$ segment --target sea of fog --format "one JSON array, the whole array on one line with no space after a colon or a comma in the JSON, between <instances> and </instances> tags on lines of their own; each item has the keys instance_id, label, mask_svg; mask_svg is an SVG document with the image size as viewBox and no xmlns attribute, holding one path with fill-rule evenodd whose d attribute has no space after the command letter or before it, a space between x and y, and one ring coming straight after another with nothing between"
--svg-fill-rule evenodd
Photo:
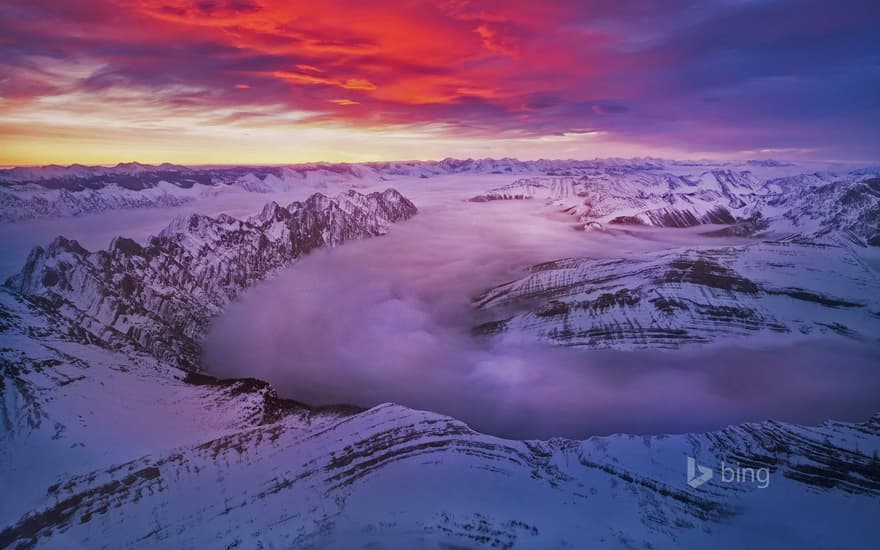
<instances>
[{"instance_id":1,"label":"sea of fog","mask_svg":"<svg viewBox=\"0 0 880 550\"><path fill-rule=\"evenodd\" d=\"M757 342L738 347L713 347L676 351L595 351L523 343L521 338L473 338L471 328L481 320L471 300L488 288L518 277L528 265L561 257L637 255L643 251L707 242L696 230L647 230L613 233L576 231L570 218L536 201L472 203L463 200L483 185L444 188L433 185L407 190L421 210L415 218L393 226L388 235L313 253L247 293L216 320L205 344L205 360L211 374L222 377L255 377L271 382L281 395L314 404L348 403L367 407L387 401L440 412L462 419L477 430L515 438L581 437L618 432L646 434L708 430L739 422L769 419L807 423L828 419L863 420L880 410L880 351L872 347L832 340L809 340L786 346Z\"/></svg>"},{"instance_id":2,"label":"sea of fog","mask_svg":"<svg viewBox=\"0 0 880 550\"><path fill-rule=\"evenodd\" d=\"M612 233L575 231L572 219L537 201L470 203L465 198L510 181L510 175L397 178L391 181L362 182L362 192L397 187L421 209L415 218L393 226L388 235L313 253L245 294L215 322L206 342L205 359L212 374L223 377L257 377L271 382L283 396L317 404L346 403L369 406L388 401L444 413L461 418L481 431L512 437L584 436L616 432L665 433L710 429L743 421L773 419L810 423L827 419L862 420L880 410L880 352L874 347L817 339L782 347L747 339L748 347L717 347L678 351L590 351L524 343L517 338L473 338L470 328L482 320L470 301L486 289L515 278L534 263L570 256L616 256L705 242L702 230L640 230ZM76 239L89 249L105 248L114 236L123 235L142 242L165 227L174 217L194 212L249 217L271 199L283 204L306 197L317 189L307 186L282 193L260 194L231 190L181 207L110 212L91 216L0 224L0 280L19 270L32 246L45 244L58 235ZM880 269L880 254L864 258ZM319 190L333 196L341 185Z\"/></svg>"}]
</instances>

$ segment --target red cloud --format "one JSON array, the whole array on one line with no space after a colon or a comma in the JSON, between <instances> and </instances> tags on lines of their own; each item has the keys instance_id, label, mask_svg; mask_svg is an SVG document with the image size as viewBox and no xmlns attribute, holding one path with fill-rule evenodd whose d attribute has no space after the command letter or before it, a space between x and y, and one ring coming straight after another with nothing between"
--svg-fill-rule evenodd
<instances>
[{"instance_id":1,"label":"red cloud","mask_svg":"<svg viewBox=\"0 0 880 550\"><path fill-rule=\"evenodd\" d=\"M629 141L693 141L700 146L716 140L718 149L742 145L749 128L778 128L780 134L804 121L792 97L813 93L802 105L832 110L841 124L836 133L855 142L877 143L864 135L877 125L866 120L856 124L862 134L843 131L848 122L862 119L847 110L872 103L876 88L859 68L876 55L859 44L867 44L878 21L873 3L854 0L853 8L825 18L819 2L800 9L786 8L786 2L718 5L695 20L680 2L636 4L603 0L551 0L535 3L482 0L395 1L179 0L95 0L81 4L56 0L0 3L0 75L0 95L15 98L1 110L8 112L41 97L81 93L115 96L142 93L171 118L182 111L285 109L315 122L331 121L343 126L438 123L465 133L498 136L514 133L534 136L594 130ZM798 83L778 91L766 76L779 73ZM837 45L827 50L808 51L816 43ZM781 145L771 138L749 147ZM737 131L719 133L718 127L737 126ZM760 47L774 48L770 57ZM778 141L797 141L783 135Z\"/></svg>"}]
</instances>

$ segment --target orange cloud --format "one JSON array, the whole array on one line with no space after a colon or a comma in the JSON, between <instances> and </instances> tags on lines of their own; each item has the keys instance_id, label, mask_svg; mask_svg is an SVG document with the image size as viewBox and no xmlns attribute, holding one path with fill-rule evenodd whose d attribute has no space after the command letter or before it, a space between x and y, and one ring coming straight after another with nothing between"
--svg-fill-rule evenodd
<instances>
[{"instance_id":1,"label":"orange cloud","mask_svg":"<svg viewBox=\"0 0 880 550\"><path fill-rule=\"evenodd\" d=\"M377 86L365 79L355 78L340 80L299 73L284 71L275 71L272 75L286 81L298 84L314 84L334 86L346 89L357 90L375 90Z\"/></svg>"},{"instance_id":2,"label":"orange cloud","mask_svg":"<svg viewBox=\"0 0 880 550\"><path fill-rule=\"evenodd\" d=\"M62 0L0 2L0 86L0 124L7 128L37 128L65 139L81 131L82 142L95 143L94 136L118 136L119 126L163 136L153 142L171 151L181 147L186 131L237 132L275 125L280 135L321 125L363 132L385 127L424 128L433 140L439 127L456 136L527 139L596 130L619 139L714 143L739 147L757 135L767 135L766 148L826 138L830 133L801 128L775 140L788 127L774 118L796 115L785 84L764 79L777 61L790 63L779 71L797 81L791 66L822 76L800 83L797 93L815 92L804 100L844 126L834 131L857 144L875 144L876 124L855 112L873 99L870 86L855 85L850 70L831 70L864 62L866 53L855 46L867 42L876 26L867 0L832 22L806 7L792 17L779 2L715 3L706 8L707 18L692 21L675 2L626 2L555 0L528 3L497 0L430 0L353 2L345 0L95 0L73 3ZM773 59L754 59L763 36L798 45ZM795 64L802 51L839 39L839 59L824 51ZM807 37L830 23L840 25L817 40ZM834 92L851 101L827 101L832 80ZM4 147L15 141L0 133ZM724 132L752 120L754 125ZM180 128L183 120L192 121L192 128ZM762 33L742 33L756 26ZM723 74L709 68L725 66ZM828 82L824 93L817 82Z\"/></svg>"},{"instance_id":3,"label":"orange cloud","mask_svg":"<svg viewBox=\"0 0 880 550\"><path fill-rule=\"evenodd\" d=\"M324 72L323 70L318 68L311 65L303 64L298 64L297 63L296 68L302 71L313 72Z\"/></svg>"}]
</instances>

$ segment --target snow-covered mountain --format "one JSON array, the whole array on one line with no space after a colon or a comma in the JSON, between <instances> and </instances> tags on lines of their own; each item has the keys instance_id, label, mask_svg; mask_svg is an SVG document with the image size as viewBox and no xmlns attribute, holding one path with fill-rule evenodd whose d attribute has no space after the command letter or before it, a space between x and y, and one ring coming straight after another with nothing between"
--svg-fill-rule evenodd
<instances>
[{"instance_id":1,"label":"snow-covered mountain","mask_svg":"<svg viewBox=\"0 0 880 550\"><path fill-rule=\"evenodd\" d=\"M331 163L321 162L279 166L198 166L190 167L171 164L151 165L134 162L122 163L112 167L75 165L63 166L20 167L0 169L0 184L7 186L34 184L47 188L75 190L90 188L95 189L114 183L130 189L145 189L161 181L167 181L181 187L190 187L195 184L208 185L233 184L241 178L251 176L262 180L268 177L326 179L367 178L374 175L413 176L428 176L446 174L506 174L559 172L569 174L604 168L626 167L633 170L650 170L691 164L658 159L548 160L523 161L513 158L455 159L448 158L438 161L400 161L353 163Z\"/></svg>"},{"instance_id":2,"label":"snow-covered mountain","mask_svg":"<svg viewBox=\"0 0 880 550\"><path fill-rule=\"evenodd\" d=\"M803 241L768 241L727 247L692 247L634 254L613 258L569 258L533 266L524 277L489 290L477 299L477 305L497 317L475 328L478 333L504 333L557 344L616 349L649 348L670 348L769 334L777 342L812 335L831 335L877 343L880 332L880 275L850 248Z\"/></svg>"},{"instance_id":3,"label":"snow-covered mountain","mask_svg":"<svg viewBox=\"0 0 880 550\"><path fill-rule=\"evenodd\" d=\"M731 225L718 234L741 235L779 234L818 237L833 233L850 241L875 246L880 245L880 170L863 169L842 173L820 172L766 179L760 178L751 170L713 169L692 175L683 175L664 170L646 171L620 168L610 169L604 168L579 176L541 176L524 178L472 197L473 201L537 199L556 204L586 226L599 227L610 225L646 225L662 227L690 227L705 224Z\"/></svg>"},{"instance_id":4,"label":"snow-covered mountain","mask_svg":"<svg viewBox=\"0 0 880 550\"><path fill-rule=\"evenodd\" d=\"M37 218L87 215L111 210L177 206L232 192L267 193L284 192L304 188L319 190L333 187L372 186L386 180L419 179L447 175L481 175L510 176L513 182L478 196L478 200L519 197L537 197L564 201L586 221L614 212L625 222L628 215L649 223L690 224L697 222L726 222L743 214L735 211L769 180L815 173L812 169L771 161L751 161L735 163L686 162L655 159L549 160L523 161L507 158L499 159L445 159L441 161L403 161L350 164L314 163L284 166L208 166L188 167L170 164L152 165L125 163L112 167L75 165L67 166L22 167L0 170L0 222ZM862 169L866 177L880 171ZM846 174L836 166L832 174Z\"/></svg>"},{"instance_id":5,"label":"snow-covered mountain","mask_svg":"<svg viewBox=\"0 0 880 550\"><path fill-rule=\"evenodd\" d=\"M0 222L37 218L87 215L111 210L179 206L228 192L270 193L287 191L301 187L320 190L337 183L358 184L382 180L368 165L313 164L294 167L202 167L193 168L166 164L155 166L127 163L113 167L57 166L0 170Z\"/></svg>"},{"instance_id":6,"label":"snow-covered mountain","mask_svg":"<svg viewBox=\"0 0 880 550\"><path fill-rule=\"evenodd\" d=\"M524 178L473 197L471 201L538 200L554 205L591 229L628 233L640 226L683 228L709 224L725 225L704 230L706 237L764 237L764 242L752 239L735 246L712 246L711 240L695 247L624 254L617 258L569 258L534 266L526 276L488 291L476 301L491 317L475 329L477 333L514 335L555 344L617 349L671 347L771 334L777 342L808 335L827 334L876 343L880 328L880 274L851 247L880 246L880 178L876 169L857 169L842 174L818 171L762 180L749 170L713 169L695 176L675 174L665 168L643 171L617 166L574 177L544 176Z\"/></svg>"},{"instance_id":7,"label":"snow-covered mountain","mask_svg":"<svg viewBox=\"0 0 880 550\"><path fill-rule=\"evenodd\" d=\"M0 547L289 548L416 547L572 548L593 546L643 548L787 546L869 548L879 531L876 516L880 487L880 415L859 423L828 422L812 428L768 421L699 434L594 437L586 440L513 441L478 433L456 419L388 403L365 411L345 405L317 408L279 397L267 384L253 379L217 380L197 372L206 323L248 287L311 250L381 233L416 213L416 206L395 190L367 194L348 191L332 199L320 193L285 207L272 202L249 220L195 215L181 217L144 244L120 236L105 251L91 252L63 237L31 252L22 270L0 289L0 487ZM527 336L565 344L539 323L587 327L605 324L619 332L615 347L658 346L762 332L834 332L848 337L875 338L879 312L876 274L849 248L793 239L739 246L688 248L619 260L567 259L536 266L527 277L486 292L479 305L503 315L490 330L515 328ZM401 163L374 170L470 170L478 161L445 161L433 164ZM767 480L726 481L721 467L767 471ZM703 485L688 484L688 456L716 475ZM722 183L716 179L718 197L747 195L744 181ZM590 166L546 163L539 170L591 170ZM514 162L481 162L484 170L502 170ZM645 171L665 170L669 165L648 159ZM653 323L667 331L662 335L645 329Z\"/></svg>"},{"instance_id":8,"label":"snow-covered mountain","mask_svg":"<svg viewBox=\"0 0 880 550\"><path fill-rule=\"evenodd\" d=\"M284 207L273 202L266 205L260 214L245 221L222 215L215 218L196 214L178 218L145 245L123 237L115 238L106 251L88 252L76 242L60 236L46 247L36 247L30 254L21 272L8 280L6 286L28 300L50 308L53 314L76 320L80 340L94 340L114 346L131 345L184 368L197 369L200 356L200 342L211 319L245 289L309 251L353 239L382 234L391 223L406 219L417 213L414 205L394 189L364 195L351 190L332 199L320 194Z\"/></svg>"},{"instance_id":9,"label":"snow-covered mountain","mask_svg":"<svg viewBox=\"0 0 880 550\"><path fill-rule=\"evenodd\" d=\"M266 384L251 380L218 381L184 372L137 350L113 351L96 342L84 343L68 331L76 323L2 290L0 296L3 430L0 434L0 473L5 495L0 501L0 546L16 548L136 547L143 548L235 547L289 548L412 547L563 548L591 546L656 548L780 546L870 548L880 491L880 416L862 423L829 422L812 428L765 421L703 434L595 437L585 440L513 441L480 434L455 419L389 404L363 411L342 407L315 409L277 397ZM711 480L697 488L687 484L687 456L715 472ZM766 476L726 482L721 467L766 469Z\"/></svg>"}]
</instances>

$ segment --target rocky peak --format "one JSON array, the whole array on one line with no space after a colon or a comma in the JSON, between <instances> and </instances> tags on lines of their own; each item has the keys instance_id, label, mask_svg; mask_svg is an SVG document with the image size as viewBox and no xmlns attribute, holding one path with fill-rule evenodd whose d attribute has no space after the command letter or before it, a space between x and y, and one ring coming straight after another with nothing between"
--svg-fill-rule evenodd
<instances>
[{"instance_id":1,"label":"rocky peak","mask_svg":"<svg viewBox=\"0 0 880 550\"><path fill-rule=\"evenodd\" d=\"M144 246L124 237L116 237L106 251L88 252L75 241L58 236L47 248L35 247L21 272L6 281L5 286L31 302L48 307L98 340L120 347L132 346L190 371L199 369L200 343L210 321L231 300L272 271L317 248L337 245L347 240L384 234L388 225L414 216L417 208L395 190L366 195L351 191L333 199L319 193L285 208L270 202L259 215L245 222L226 215L215 217L193 214L177 218Z\"/></svg>"}]
</instances>

